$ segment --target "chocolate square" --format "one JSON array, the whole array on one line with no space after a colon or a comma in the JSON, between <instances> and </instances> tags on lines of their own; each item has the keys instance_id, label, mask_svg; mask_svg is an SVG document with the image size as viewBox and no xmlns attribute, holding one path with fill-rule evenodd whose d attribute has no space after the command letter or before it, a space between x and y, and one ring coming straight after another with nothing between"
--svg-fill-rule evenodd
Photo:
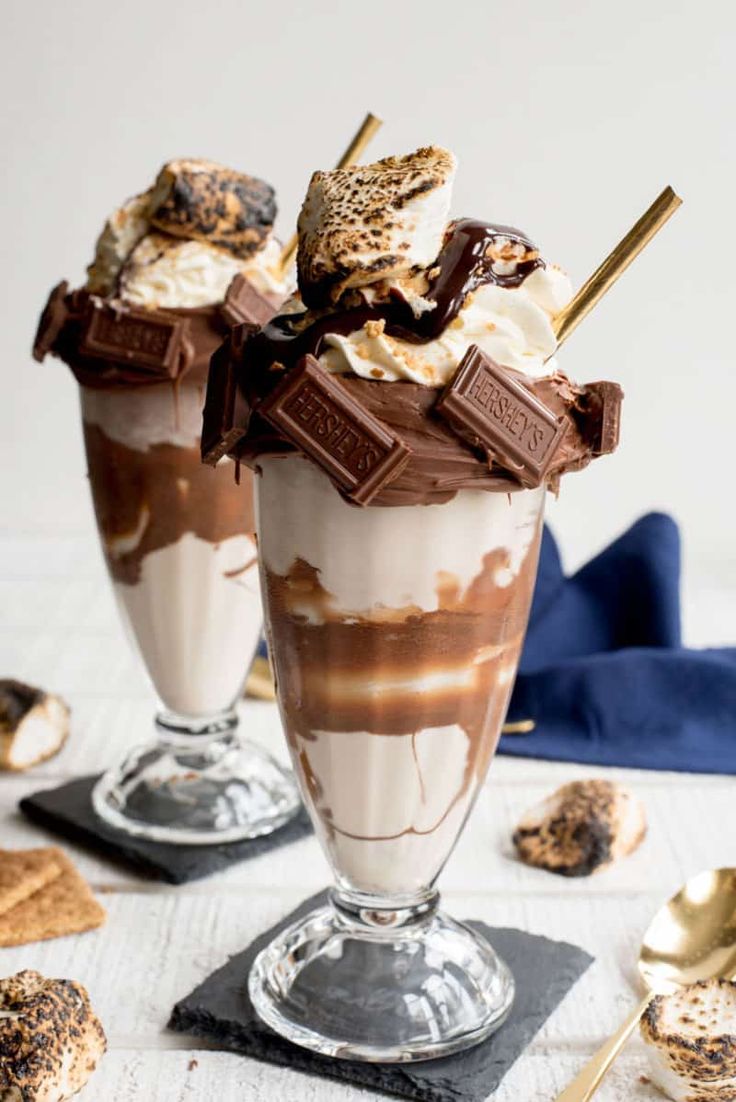
<instances>
[{"instance_id":1,"label":"chocolate square","mask_svg":"<svg viewBox=\"0 0 736 1102\"><path fill-rule=\"evenodd\" d=\"M275 313L275 306L251 284L242 273L238 273L230 283L223 303L220 309L220 313L228 325L232 326L242 323L252 323L259 327L265 324Z\"/></svg>"},{"instance_id":2,"label":"chocolate square","mask_svg":"<svg viewBox=\"0 0 736 1102\"><path fill-rule=\"evenodd\" d=\"M598 456L612 453L618 446L620 434L621 407L623 395L621 387L616 383L604 381L590 383L585 386L586 396L592 396L592 404L599 406L598 417L595 434L591 444L593 455Z\"/></svg>"},{"instance_id":3,"label":"chocolate square","mask_svg":"<svg viewBox=\"0 0 736 1102\"><path fill-rule=\"evenodd\" d=\"M201 442L201 454L203 462L214 466L222 457L230 452L247 432L251 412L250 407L238 384L237 371L245 342L259 328L252 324L244 323L233 327L229 336L213 355L210 362L203 416L203 426Z\"/></svg>"},{"instance_id":4,"label":"chocolate square","mask_svg":"<svg viewBox=\"0 0 736 1102\"><path fill-rule=\"evenodd\" d=\"M450 424L455 432L474 446L482 446L494 460L514 474L525 486L534 487L542 483L567 428L567 420L559 419L518 380L474 345L469 348L454 377L433 408Z\"/></svg>"},{"instance_id":5,"label":"chocolate square","mask_svg":"<svg viewBox=\"0 0 736 1102\"><path fill-rule=\"evenodd\" d=\"M34 341L32 352L33 358L40 363L52 349L67 319L69 313L65 301L68 291L68 282L63 281L53 288L41 315Z\"/></svg>"},{"instance_id":6,"label":"chocolate square","mask_svg":"<svg viewBox=\"0 0 736 1102\"><path fill-rule=\"evenodd\" d=\"M167 379L175 379L179 373L188 320L159 312L127 307L119 310L112 306L93 302L90 307L79 350L81 354L118 363L133 363L144 372Z\"/></svg>"},{"instance_id":7,"label":"chocolate square","mask_svg":"<svg viewBox=\"0 0 736 1102\"><path fill-rule=\"evenodd\" d=\"M383 487L397 477L410 458L410 450L402 440L349 394L340 381L324 370L313 356L307 355L302 358L295 369L289 373L270 396L260 404L258 411L330 476L344 495L356 504L367 505Z\"/></svg>"}]
</instances>

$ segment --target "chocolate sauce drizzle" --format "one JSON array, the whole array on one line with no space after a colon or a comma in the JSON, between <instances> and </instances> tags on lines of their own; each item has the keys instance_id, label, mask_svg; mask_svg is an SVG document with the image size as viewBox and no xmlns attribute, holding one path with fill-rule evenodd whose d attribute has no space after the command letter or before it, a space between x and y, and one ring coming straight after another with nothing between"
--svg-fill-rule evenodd
<instances>
[{"instance_id":1,"label":"chocolate sauce drizzle","mask_svg":"<svg viewBox=\"0 0 736 1102\"><path fill-rule=\"evenodd\" d=\"M469 294L483 284L492 283L504 288L519 287L533 270L545 266L534 245L520 230L471 219L462 219L452 223L436 264L437 274L432 278L425 298L437 305L416 317L407 302L397 293L390 302L363 305L320 316L307 325L308 311L282 315L272 318L247 344L246 354L249 365L267 370L275 361L291 368L303 355L310 354L319 357L327 334L335 333L346 336L373 320L384 320L387 334L414 343L424 343L437 338L459 313ZM501 237L522 246L533 256L517 263L512 273L500 274L494 270L493 248Z\"/></svg>"}]
</instances>

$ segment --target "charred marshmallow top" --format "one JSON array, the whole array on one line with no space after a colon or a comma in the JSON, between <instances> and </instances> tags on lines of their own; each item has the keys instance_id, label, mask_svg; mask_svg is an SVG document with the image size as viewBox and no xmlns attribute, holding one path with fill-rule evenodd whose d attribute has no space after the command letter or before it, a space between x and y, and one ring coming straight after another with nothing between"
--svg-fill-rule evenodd
<instances>
[{"instance_id":1,"label":"charred marshmallow top","mask_svg":"<svg viewBox=\"0 0 736 1102\"><path fill-rule=\"evenodd\" d=\"M206 306L221 302L233 277L241 272L259 292L283 297L289 289L279 270L280 247L271 230L276 211L272 188L264 182L205 160L176 160L164 165L153 187L125 202L107 221L97 243L95 257L88 270L87 290L101 296L118 298L131 305L153 308L186 308Z\"/></svg>"},{"instance_id":2,"label":"charred marshmallow top","mask_svg":"<svg viewBox=\"0 0 736 1102\"><path fill-rule=\"evenodd\" d=\"M537 378L549 373L556 342L551 320L573 296L569 279L558 267L544 265L534 245L516 230L468 222L447 224L456 162L452 153L430 146L405 157L392 157L365 167L314 173L300 218L298 264L301 298L316 314L319 307L338 312L360 305L389 306L404 303L410 320L417 319L426 339L406 339L378 316L349 331L324 332L320 362L328 371L387 381L408 380L436 388L448 384L469 346L475 344L499 363ZM453 228L457 226L474 225L482 255L471 258L479 271L443 326L432 324L443 310L437 285L454 245Z\"/></svg>"}]
</instances>

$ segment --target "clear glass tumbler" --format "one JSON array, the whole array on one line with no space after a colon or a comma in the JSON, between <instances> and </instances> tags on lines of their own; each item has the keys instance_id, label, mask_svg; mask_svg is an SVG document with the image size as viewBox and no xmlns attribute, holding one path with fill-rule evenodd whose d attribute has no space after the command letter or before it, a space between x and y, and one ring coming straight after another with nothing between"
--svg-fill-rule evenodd
<instances>
[{"instance_id":1,"label":"clear glass tumbler","mask_svg":"<svg viewBox=\"0 0 736 1102\"><path fill-rule=\"evenodd\" d=\"M501 1025L513 1001L513 976L485 939L441 912L435 882L455 844L477 796L495 750L519 660L535 580L545 489L504 493L464 490L442 504L358 508L343 501L326 476L300 455L260 459L256 487L262 592L282 719L303 798L336 878L328 902L280 934L256 959L249 980L250 997L264 1022L293 1042L330 1056L373 1061L414 1061L441 1056L476 1043Z\"/></svg>"},{"instance_id":2,"label":"clear glass tumbler","mask_svg":"<svg viewBox=\"0 0 736 1102\"><path fill-rule=\"evenodd\" d=\"M113 826L153 840L185 844L204 844L234 841L269 833L287 821L300 806L293 776L257 745L239 739L235 707L259 639L262 622L252 504L252 475L245 469L237 485L231 461L214 470L201 465L199 450L204 382L178 382L102 389L81 387L81 403L89 477L101 542L122 616L162 704L155 720L156 740L137 747L102 777L92 794L95 811Z\"/></svg>"}]
</instances>

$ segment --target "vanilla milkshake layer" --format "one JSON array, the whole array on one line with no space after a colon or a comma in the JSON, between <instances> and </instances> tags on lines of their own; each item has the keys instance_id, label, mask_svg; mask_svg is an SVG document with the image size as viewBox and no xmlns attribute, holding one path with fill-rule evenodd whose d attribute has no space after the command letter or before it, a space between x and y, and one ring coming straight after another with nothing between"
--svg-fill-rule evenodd
<instances>
[{"instance_id":1,"label":"vanilla milkshake layer","mask_svg":"<svg viewBox=\"0 0 736 1102\"><path fill-rule=\"evenodd\" d=\"M189 383L183 384L164 383L137 387L122 388L114 390L80 387L82 417L85 425L98 427L107 437L136 451L145 451L154 445L162 443L184 448L198 448L200 438L205 387L203 383Z\"/></svg>"},{"instance_id":2,"label":"vanilla milkshake layer","mask_svg":"<svg viewBox=\"0 0 736 1102\"><path fill-rule=\"evenodd\" d=\"M457 726L425 729L413 735L391 736L363 732L339 733L328 731L316 732L314 741L303 741L301 753L311 776L322 779L333 774L333 758L342 758L349 738L351 771L329 785L330 807L319 807L321 817L329 815L329 825L323 832L335 865L344 879L365 891L399 894L420 890L426 883L426 871L441 868L453 846L475 793L464 787L465 766L470 750L467 734Z\"/></svg>"},{"instance_id":3,"label":"vanilla milkshake layer","mask_svg":"<svg viewBox=\"0 0 736 1102\"><path fill-rule=\"evenodd\" d=\"M254 538L248 535L235 536L215 545L187 532L173 544L147 554L142 562L139 581L133 586L114 582L115 592L124 615L132 631L157 692L167 709L186 716L209 715L231 706L242 689L248 659L255 652L261 628L261 609Z\"/></svg>"},{"instance_id":4,"label":"vanilla milkshake layer","mask_svg":"<svg viewBox=\"0 0 736 1102\"><path fill-rule=\"evenodd\" d=\"M258 643L262 619L256 560L250 471L237 485L231 462L209 470L200 463L198 440L201 417L202 388L198 383L184 380L180 383L101 390L82 388L82 410L90 482L101 541L118 600L144 660L157 693L168 709L189 716L211 714L229 708L240 692L247 668Z\"/></svg>"},{"instance_id":5,"label":"vanilla milkshake layer","mask_svg":"<svg viewBox=\"0 0 736 1102\"><path fill-rule=\"evenodd\" d=\"M298 606L299 594L294 592L294 610L319 623L332 611L380 618L383 610L410 609L439 610L450 586L463 592L482 571L484 557L495 550L499 556L492 581L501 589L511 585L534 542L538 526L539 494L514 494L513 506L507 494L489 494L481 509L477 491L458 491L452 501L451 516L439 505L362 509L343 506L332 485L314 465L300 456L263 458L259 461L261 498L279 502L260 534L260 551L267 569L284 577L300 559L319 572L319 580L328 597L329 608ZM403 549L413 544L420 523L423 539L441 555L441 565L422 574Z\"/></svg>"},{"instance_id":6,"label":"vanilla milkshake layer","mask_svg":"<svg viewBox=\"0 0 736 1102\"><path fill-rule=\"evenodd\" d=\"M544 489L507 495L463 490L445 504L358 509L345 502L326 477L298 455L262 459L256 486L263 589L283 719L293 759L311 815L342 880L354 889L375 893L411 893L433 881L443 866L478 792L494 752L518 664L535 577Z\"/></svg>"}]
</instances>

